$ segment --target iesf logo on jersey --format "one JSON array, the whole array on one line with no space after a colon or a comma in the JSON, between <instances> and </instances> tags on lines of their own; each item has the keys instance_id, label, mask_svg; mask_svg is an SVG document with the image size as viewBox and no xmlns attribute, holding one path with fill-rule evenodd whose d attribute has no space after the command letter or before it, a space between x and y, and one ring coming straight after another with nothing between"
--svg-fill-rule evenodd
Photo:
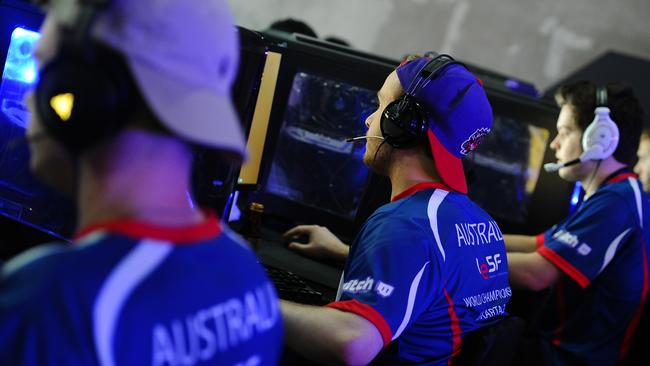
<instances>
[{"instance_id":1,"label":"iesf logo on jersey","mask_svg":"<svg viewBox=\"0 0 650 366\"><path fill-rule=\"evenodd\" d=\"M477 257L476 260L476 264L479 272L483 278L487 280L491 278L490 274L499 271L499 266L502 262L500 258L501 254L498 253L493 255L485 257L485 263L481 263Z\"/></svg>"}]
</instances>

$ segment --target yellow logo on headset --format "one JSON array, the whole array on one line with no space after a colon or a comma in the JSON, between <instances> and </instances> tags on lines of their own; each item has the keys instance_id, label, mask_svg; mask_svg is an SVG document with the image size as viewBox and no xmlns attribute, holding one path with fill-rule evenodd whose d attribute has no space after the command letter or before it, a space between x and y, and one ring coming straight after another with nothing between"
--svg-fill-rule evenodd
<instances>
[{"instance_id":1,"label":"yellow logo on headset","mask_svg":"<svg viewBox=\"0 0 650 366\"><path fill-rule=\"evenodd\" d=\"M74 105L74 95L71 93L66 93L62 94L59 94L51 98L50 105L62 121L67 121L71 116Z\"/></svg>"}]
</instances>

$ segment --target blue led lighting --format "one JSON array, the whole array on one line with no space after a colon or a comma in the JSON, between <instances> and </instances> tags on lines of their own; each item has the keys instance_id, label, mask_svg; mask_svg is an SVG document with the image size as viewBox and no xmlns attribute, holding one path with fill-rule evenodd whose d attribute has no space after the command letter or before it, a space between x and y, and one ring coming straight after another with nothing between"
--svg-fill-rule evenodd
<instances>
[{"instance_id":1,"label":"blue led lighting","mask_svg":"<svg viewBox=\"0 0 650 366\"><path fill-rule=\"evenodd\" d=\"M37 70L36 63L33 57L33 50L37 41L40 37L39 33L31 31L18 27L12 33L9 48L2 78L4 82L5 79L13 80L28 84L33 84L37 79L38 74Z\"/></svg>"},{"instance_id":2,"label":"blue led lighting","mask_svg":"<svg viewBox=\"0 0 650 366\"><path fill-rule=\"evenodd\" d=\"M572 212L576 209L577 205L581 202L582 198L582 186L580 182L579 181L575 183L573 191L571 196L570 207L570 212Z\"/></svg>"},{"instance_id":3,"label":"blue led lighting","mask_svg":"<svg viewBox=\"0 0 650 366\"><path fill-rule=\"evenodd\" d=\"M34 86L38 79L38 72L35 60L33 56L33 52L36 42L40 38L40 34L17 26L12 32L1 82L0 87L0 110L8 120L16 125L24 128L29 118L29 113L23 101L24 95Z\"/></svg>"}]
</instances>

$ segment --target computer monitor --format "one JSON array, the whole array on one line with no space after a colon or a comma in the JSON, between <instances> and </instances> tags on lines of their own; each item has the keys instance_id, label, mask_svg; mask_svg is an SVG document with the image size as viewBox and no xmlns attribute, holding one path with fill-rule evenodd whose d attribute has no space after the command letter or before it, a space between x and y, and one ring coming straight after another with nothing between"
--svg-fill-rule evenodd
<instances>
[{"instance_id":1,"label":"computer monitor","mask_svg":"<svg viewBox=\"0 0 650 366\"><path fill-rule=\"evenodd\" d=\"M494 131L477 150L473 158L466 159L466 167L474 176L470 186L470 196L495 217L504 232L528 234L537 234L547 229L561 220L569 213L573 185L561 179L557 173L548 173L542 169L543 163L556 161L554 152L549 146L556 133L556 125L559 109L553 101L501 90L486 84L486 88L494 113Z\"/></svg>"},{"instance_id":2,"label":"computer monitor","mask_svg":"<svg viewBox=\"0 0 650 366\"><path fill-rule=\"evenodd\" d=\"M354 85L350 83L306 72L299 71L295 74L272 158L270 170L264 188L267 192L318 210L322 210L345 219L354 220L369 171L362 161L366 144L346 141L347 137L364 135L366 130L365 118L377 108L376 91Z\"/></svg>"},{"instance_id":3,"label":"computer monitor","mask_svg":"<svg viewBox=\"0 0 650 366\"><path fill-rule=\"evenodd\" d=\"M71 234L76 220L72 203L51 190L36 180L29 171L29 150L25 138L26 128L29 118L29 113L23 100L26 93L33 88L38 77L36 64L33 55L34 46L39 37L38 31L44 16L26 2L4 1L0 4L0 187L0 213L5 228L7 222L15 222L41 231L55 238L65 238Z\"/></svg>"},{"instance_id":4,"label":"computer monitor","mask_svg":"<svg viewBox=\"0 0 650 366\"><path fill-rule=\"evenodd\" d=\"M254 117L248 139L253 161L257 158L255 151L261 151L254 188L245 192L239 203L240 210L249 202L264 203L266 223L274 221L285 228L296 223L313 223L325 225L344 237L353 235L353 221L370 173L362 160L366 144L345 141L350 136L366 135L365 118L377 108L376 94L386 77L394 68L395 62L311 38L277 33L264 33L263 37L267 45L265 53L267 63L264 70L255 112L267 116L261 122ZM240 183L245 185L252 175L240 173ZM265 128L257 130L256 123L266 124Z\"/></svg>"},{"instance_id":5,"label":"computer monitor","mask_svg":"<svg viewBox=\"0 0 650 366\"><path fill-rule=\"evenodd\" d=\"M531 124L524 119L517 119L503 115L495 115L491 133L486 137L477 150L472 153L466 160L464 165L470 172L469 196L495 217L517 223L524 223L528 216L530 201L538 182L544 160L545 153L549 143L550 132L548 126L542 127Z\"/></svg>"}]
</instances>

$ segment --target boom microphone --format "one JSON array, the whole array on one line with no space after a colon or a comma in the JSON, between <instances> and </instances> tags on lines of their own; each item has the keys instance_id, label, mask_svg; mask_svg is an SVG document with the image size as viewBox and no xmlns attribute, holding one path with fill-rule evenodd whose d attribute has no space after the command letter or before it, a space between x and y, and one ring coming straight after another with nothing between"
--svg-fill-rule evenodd
<instances>
[{"instance_id":1,"label":"boom microphone","mask_svg":"<svg viewBox=\"0 0 650 366\"><path fill-rule=\"evenodd\" d=\"M579 158L570 161L565 163L560 164L556 163L550 163L544 164L544 169L548 172L555 172L564 167L574 165L583 162L593 160L600 160L604 159L603 154L603 148L600 144L591 147L582 153Z\"/></svg>"},{"instance_id":2,"label":"boom microphone","mask_svg":"<svg viewBox=\"0 0 650 366\"><path fill-rule=\"evenodd\" d=\"M351 142L355 141L360 140L371 138L375 138L377 139L384 140L384 137L379 136L375 136L369 135L371 136L365 136L351 137L346 139L345 141L347 142Z\"/></svg>"},{"instance_id":3,"label":"boom microphone","mask_svg":"<svg viewBox=\"0 0 650 366\"><path fill-rule=\"evenodd\" d=\"M555 172L561 169L561 168L577 164L581 162L582 161L578 158L565 163L547 163L543 166L545 171L548 172Z\"/></svg>"}]
</instances>

